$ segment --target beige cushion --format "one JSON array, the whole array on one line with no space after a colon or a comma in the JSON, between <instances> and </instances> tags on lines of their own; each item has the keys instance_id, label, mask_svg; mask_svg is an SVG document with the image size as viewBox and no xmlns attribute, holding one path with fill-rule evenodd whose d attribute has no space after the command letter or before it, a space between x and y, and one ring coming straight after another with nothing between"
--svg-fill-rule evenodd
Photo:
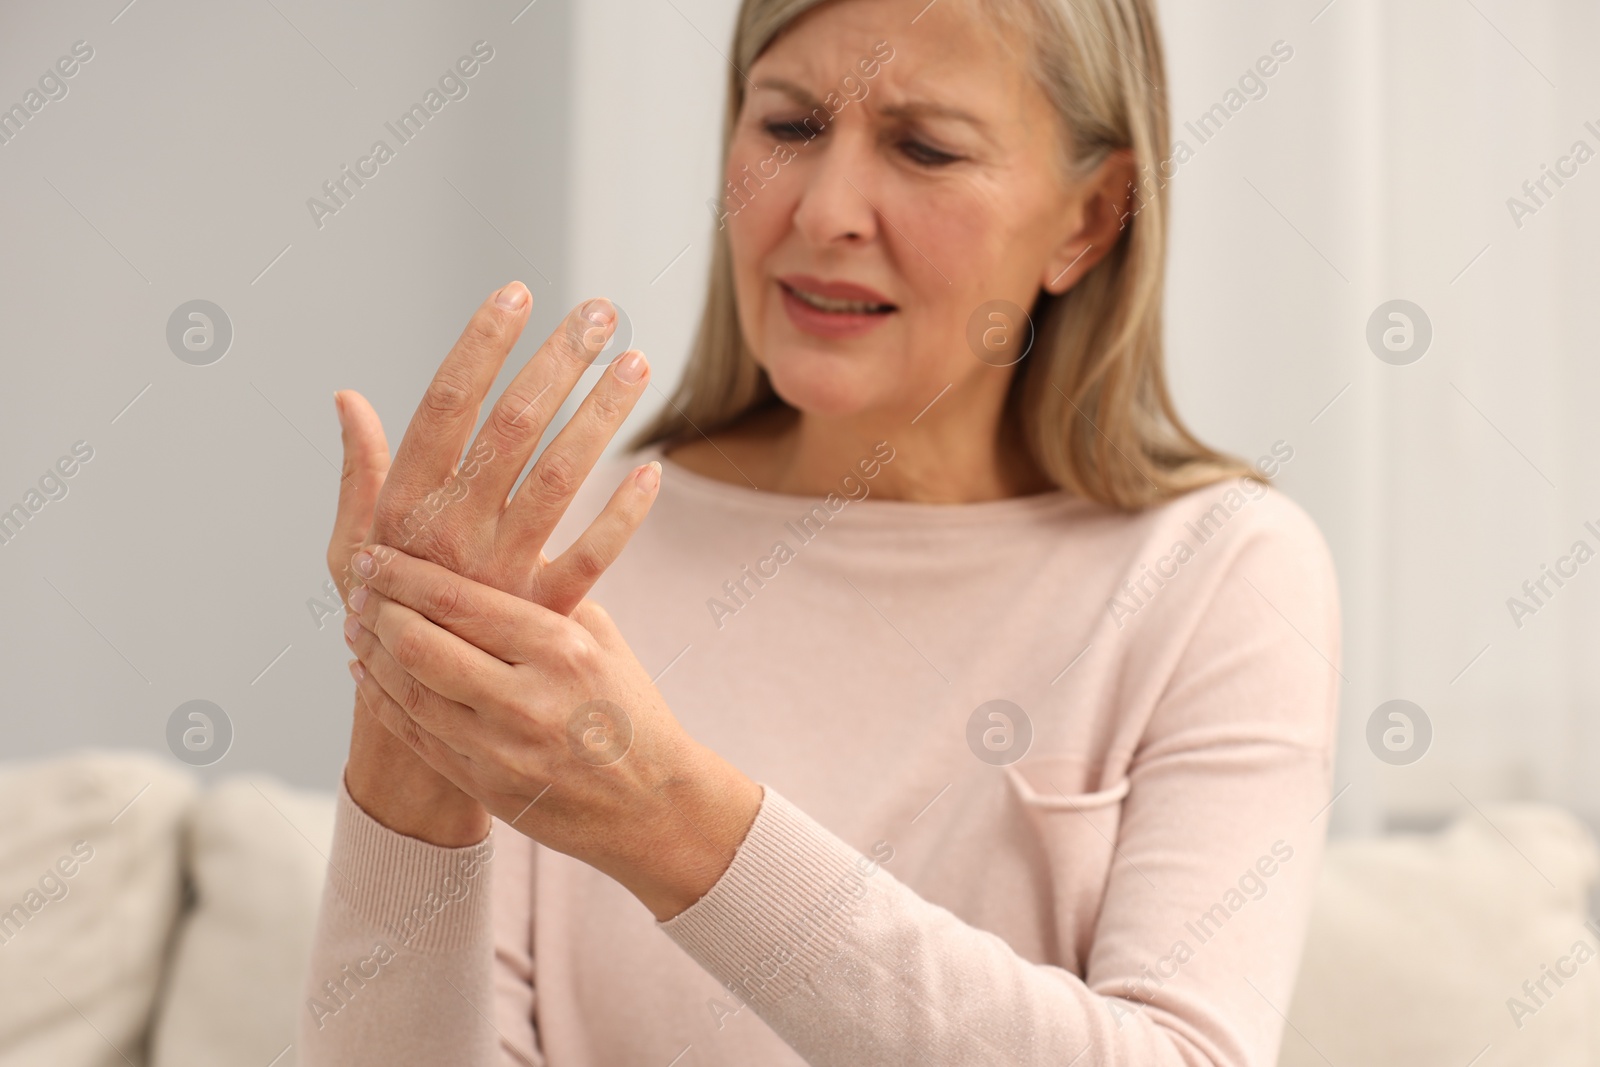
<instances>
[{"instance_id":1,"label":"beige cushion","mask_svg":"<svg viewBox=\"0 0 1600 1067\"><path fill-rule=\"evenodd\" d=\"M197 789L193 777L171 760L143 754L88 751L43 761L0 766L0 990L0 1066L122 1067L145 1064L143 1044L167 946L181 904L178 821Z\"/></svg>"},{"instance_id":2,"label":"beige cushion","mask_svg":"<svg viewBox=\"0 0 1600 1067\"><path fill-rule=\"evenodd\" d=\"M191 773L155 756L91 751L0 769L0 981L0 1067L95 1067L294 1063L293 1032L332 830L332 796L294 790L266 778L234 778L198 795ZM1557 807L1485 804L1441 834L1333 842L1326 856L1281 1060L1282 1067L1385 1067L1435 1062L1477 1067L1593 1067L1600 1062L1600 952L1578 964L1574 946L1600 951L1600 930L1585 926L1587 893L1600 870L1595 840L1577 820ZM175 931L184 865L191 873L195 908ZM1577 973L1558 987L1543 971L1558 964ZM1542 980L1549 995L1530 998L1522 983ZM162 995L145 1056L146 1027L159 989ZM1534 1010L1515 1021L1507 1002L1512 998ZM160 981L170 940L171 958L164 989Z\"/></svg>"},{"instance_id":3,"label":"beige cushion","mask_svg":"<svg viewBox=\"0 0 1600 1067\"><path fill-rule=\"evenodd\" d=\"M1600 1062L1600 954L1580 965L1572 954L1577 943L1600 951L1600 922L1586 929L1587 895L1600 867L1594 838L1580 822L1562 809L1538 804L1481 805L1482 814L1468 811L1444 833L1330 843L1320 879L1305 954L1281 1053L1280 1067L1455 1065L1459 1067L1591 1067ZM1521 986L1557 964L1576 975L1559 987L1547 977L1538 1007ZM1514 1021L1508 1000L1515 997L1537 1012Z\"/></svg>"},{"instance_id":4,"label":"beige cushion","mask_svg":"<svg viewBox=\"0 0 1600 1067\"><path fill-rule=\"evenodd\" d=\"M152 1029L152 1067L214 1067L225 1064L289 1067L297 1061L292 1044L323 882L333 822L332 794L302 792L265 777L231 778L200 795L185 828L186 860L195 893L194 908L182 925L170 968L167 989Z\"/></svg>"}]
</instances>

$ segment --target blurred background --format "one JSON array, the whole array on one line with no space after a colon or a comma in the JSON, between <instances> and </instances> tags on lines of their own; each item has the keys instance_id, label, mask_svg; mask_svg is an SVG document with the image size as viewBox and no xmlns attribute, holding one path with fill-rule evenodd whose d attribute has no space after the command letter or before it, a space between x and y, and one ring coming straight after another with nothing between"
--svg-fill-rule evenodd
<instances>
[{"instance_id":1,"label":"blurred background","mask_svg":"<svg viewBox=\"0 0 1600 1067\"><path fill-rule=\"evenodd\" d=\"M0 353L0 510L19 505L80 441L93 455L0 548L0 668L7 691L0 759L18 762L92 747L145 749L174 765L167 733L175 708L202 699L225 713L233 739L201 778L260 772L312 789L332 789L347 748L351 695L338 619L319 612L341 452L331 393L353 387L374 401L395 444L425 384L479 300L513 277L534 291L535 315L511 364L519 365L572 303L602 293L625 308L656 383L629 423L636 427L678 377L700 307L707 272L732 0L465 0L451 4L78 0L0 8L0 107L27 111L0 117ZM1595 352L1600 153L1600 7L1577 0L1246 0L1194 3L1163 3L1175 134L1192 151L1176 170L1168 314L1170 366L1179 410L1204 440L1251 459L1286 441L1294 453L1277 482L1318 521L1338 563L1344 612L1343 727L1330 825L1337 837L1433 827L1492 802L1548 801L1600 829L1600 517ZM478 61L455 95L332 213L307 206L359 159L464 56ZM1411 749L1369 741L1374 714L1390 700L1410 701ZM193 352L176 343L195 300L216 331ZM1279 59L1271 77L1240 82L1267 55ZM28 111L25 95L46 83L55 97Z\"/></svg>"}]
</instances>

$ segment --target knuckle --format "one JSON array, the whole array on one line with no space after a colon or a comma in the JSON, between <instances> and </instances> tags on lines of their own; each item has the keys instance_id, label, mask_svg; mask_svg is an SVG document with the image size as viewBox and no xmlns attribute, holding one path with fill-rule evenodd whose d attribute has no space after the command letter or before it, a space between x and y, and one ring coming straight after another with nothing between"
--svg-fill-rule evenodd
<instances>
[{"instance_id":1,"label":"knuckle","mask_svg":"<svg viewBox=\"0 0 1600 1067\"><path fill-rule=\"evenodd\" d=\"M599 624L609 624L611 620L609 614L603 606L597 602L586 598L581 605L584 609L583 617L588 623Z\"/></svg>"},{"instance_id":2,"label":"knuckle","mask_svg":"<svg viewBox=\"0 0 1600 1067\"><path fill-rule=\"evenodd\" d=\"M409 717L403 715L399 717L398 725L401 738L408 746L420 755L425 755L427 750L427 740L421 728Z\"/></svg>"},{"instance_id":3,"label":"knuckle","mask_svg":"<svg viewBox=\"0 0 1600 1067\"><path fill-rule=\"evenodd\" d=\"M553 652L565 667L577 673L587 672L593 665L593 650L590 643L582 633L572 630L566 630L563 635L555 640Z\"/></svg>"},{"instance_id":4,"label":"knuckle","mask_svg":"<svg viewBox=\"0 0 1600 1067\"><path fill-rule=\"evenodd\" d=\"M602 423L607 425L620 422L623 414L623 405L618 397L607 394L601 393L593 396L591 401L593 413L596 419Z\"/></svg>"},{"instance_id":5,"label":"knuckle","mask_svg":"<svg viewBox=\"0 0 1600 1067\"><path fill-rule=\"evenodd\" d=\"M506 320L503 314L499 312L491 305L482 308L474 314L463 337L464 341L475 348L490 348L500 341L505 334Z\"/></svg>"},{"instance_id":6,"label":"knuckle","mask_svg":"<svg viewBox=\"0 0 1600 1067\"><path fill-rule=\"evenodd\" d=\"M421 685L414 679L407 679L403 687L401 695L401 705L408 714L416 714L420 712L426 703L426 695Z\"/></svg>"},{"instance_id":7,"label":"knuckle","mask_svg":"<svg viewBox=\"0 0 1600 1067\"><path fill-rule=\"evenodd\" d=\"M432 586L424 596L424 606L427 610L423 613L435 618L453 618L461 601L462 595L460 583L453 581L445 581Z\"/></svg>"},{"instance_id":8,"label":"knuckle","mask_svg":"<svg viewBox=\"0 0 1600 1067\"><path fill-rule=\"evenodd\" d=\"M538 399L538 395L528 395L508 389L501 397L491 414L492 426L502 439L519 440L530 435L537 421L527 418Z\"/></svg>"},{"instance_id":9,"label":"knuckle","mask_svg":"<svg viewBox=\"0 0 1600 1067\"><path fill-rule=\"evenodd\" d=\"M535 473L542 493L546 498L559 499L564 498L575 490L577 481L575 466L570 459L558 452L547 451L536 464Z\"/></svg>"},{"instance_id":10,"label":"knuckle","mask_svg":"<svg viewBox=\"0 0 1600 1067\"><path fill-rule=\"evenodd\" d=\"M436 419L450 419L464 414L473 402L473 392L468 383L456 374L441 370L429 384L424 393L422 403L423 410Z\"/></svg>"},{"instance_id":11,"label":"knuckle","mask_svg":"<svg viewBox=\"0 0 1600 1067\"><path fill-rule=\"evenodd\" d=\"M420 629L413 626L402 626L394 636L389 650L393 659L403 667L409 669L421 660L423 649L423 640Z\"/></svg>"},{"instance_id":12,"label":"knuckle","mask_svg":"<svg viewBox=\"0 0 1600 1067\"><path fill-rule=\"evenodd\" d=\"M569 565L572 577L584 583L593 583L606 571L607 563L603 557L589 548L573 551Z\"/></svg>"},{"instance_id":13,"label":"knuckle","mask_svg":"<svg viewBox=\"0 0 1600 1067\"><path fill-rule=\"evenodd\" d=\"M607 339L604 328L589 323L580 316L579 310L575 310L563 328L557 331L552 340L552 346L562 357L587 366L591 364L596 354L603 349Z\"/></svg>"}]
</instances>

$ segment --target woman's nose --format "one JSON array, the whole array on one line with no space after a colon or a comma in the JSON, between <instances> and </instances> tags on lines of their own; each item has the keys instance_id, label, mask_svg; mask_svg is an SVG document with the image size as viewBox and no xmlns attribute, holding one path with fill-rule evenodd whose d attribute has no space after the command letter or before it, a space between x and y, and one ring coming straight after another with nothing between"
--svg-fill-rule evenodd
<instances>
[{"instance_id":1,"label":"woman's nose","mask_svg":"<svg viewBox=\"0 0 1600 1067\"><path fill-rule=\"evenodd\" d=\"M864 243L875 237L878 231L876 200L875 158L870 144L862 131L842 130L835 127L828 131L828 136L810 146L817 153L812 164L797 176L804 182L794 214L794 225L807 241L817 246L825 246L838 242Z\"/></svg>"}]
</instances>

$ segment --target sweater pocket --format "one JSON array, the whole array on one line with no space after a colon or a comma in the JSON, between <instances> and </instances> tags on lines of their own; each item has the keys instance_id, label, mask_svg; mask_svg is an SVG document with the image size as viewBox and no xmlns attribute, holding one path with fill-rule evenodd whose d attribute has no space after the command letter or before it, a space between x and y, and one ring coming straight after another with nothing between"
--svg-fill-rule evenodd
<instances>
[{"instance_id":1,"label":"sweater pocket","mask_svg":"<svg viewBox=\"0 0 1600 1067\"><path fill-rule=\"evenodd\" d=\"M1117 842L1123 800L1131 788L1125 777L1107 787L1092 792L1080 790L1088 775L1083 760L1071 757L1042 757L1024 760L1007 768L1007 778L1049 866L1046 872L1053 909L1055 950L1059 958L1049 960L1082 976L1113 863L1117 861Z\"/></svg>"}]
</instances>

